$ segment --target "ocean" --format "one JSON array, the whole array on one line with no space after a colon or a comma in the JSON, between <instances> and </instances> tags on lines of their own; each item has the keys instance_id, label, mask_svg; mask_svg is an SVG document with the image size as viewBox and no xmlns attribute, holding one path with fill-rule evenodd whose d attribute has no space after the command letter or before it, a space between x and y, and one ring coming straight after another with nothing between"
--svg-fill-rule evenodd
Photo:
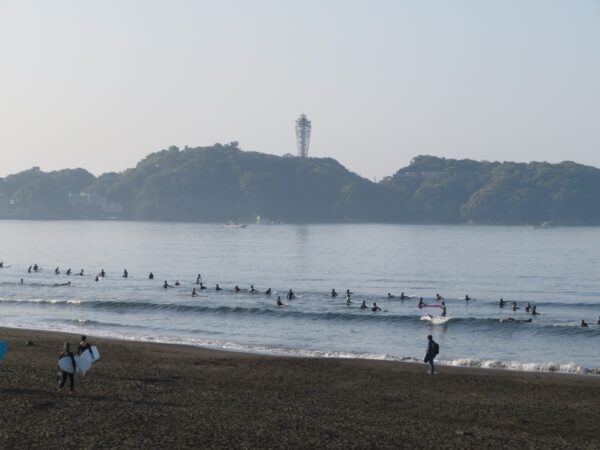
<instances>
[{"instance_id":1,"label":"ocean","mask_svg":"<svg viewBox=\"0 0 600 450\"><path fill-rule=\"evenodd\" d=\"M554 228L470 226L358 224L304 225L251 225L246 228L228 228L216 224L88 221L0 221L0 321L0 326L61 331L123 339L186 344L237 351L283 355L364 358L422 362L428 333L440 344L439 364L446 365L594 374L600 371L600 228ZM444 297L448 317L439 319L441 308L417 308L418 298L434 306L437 293ZM207 289L191 297L199 273ZM524 310L527 301L541 314L533 316ZM344 297L347 288L352 292L350 306ZM28 273L28 267L37 264L41 270ZM103 269L107 275L95 282L96 275ZM287 306L275 305L279 295ZM508 303L501 309L498 304L500 297ZM297 298L285 298L291 288ZM340 294L335 299L330 296L332 288ZM582 319L590 324L586 329L580 326ZM164 280L175 287L163 289ZM360 310L363 299L370 308ZM374 302L382 311L371 311ZM513 300L521 309L512 311ZM125 268L130 277L121 277ZM409 299L398 298L402 291ZM259 292L250 293L251 284ZM223 290L215 291L217 282ZM272 295L263 294L270 287Z\"/></svg>"}]
</instances>

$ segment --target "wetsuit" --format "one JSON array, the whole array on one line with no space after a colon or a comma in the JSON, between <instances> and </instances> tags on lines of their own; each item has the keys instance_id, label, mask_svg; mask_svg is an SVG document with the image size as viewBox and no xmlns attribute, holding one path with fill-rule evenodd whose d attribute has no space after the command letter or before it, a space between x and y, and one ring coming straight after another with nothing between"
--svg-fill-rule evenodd
<instances>
[{"instance_id":1,"label":"wetsuit","mask_svg":"<svg viewBox=\"0 0 600 450\"><path fill-rule=\"evenodd\" d=\"M69 377L70 380L70 390L73 391L74 387L74 373L69 373L63 370L62 371L62 377L61 382L59 387L61 390ZM70 357L72 361L73 367L75 372L76 368L76 364L74 356L72 352L67 352L65 351L60 354L58 361L64 357Z\"/></svg>"},{"instance_id":2,"label":"wetsuit","mask_svg":"<svg viewBox=\"0 0 600 450\"><path fill-rule=\"evenodd\" d=\"M434 343L433 339L428 341L427 351L425 359L425 362L428 362L430 366L430 373L434 375L434 357L435 359L434 351Z\"/></svg>"},{"instance_id":3,"label":"wetsuit","mask_svg":"<svg viewBox=\"0 0 600 450\"><path fill-rule=\"evenodd\" d=\"M94 358L91 348L92 347L87 341L83 344L79 344L77 352L77 355L82 355L85 351L89 351L92 357L92 361Z\"/></svg>"}]
</instances>

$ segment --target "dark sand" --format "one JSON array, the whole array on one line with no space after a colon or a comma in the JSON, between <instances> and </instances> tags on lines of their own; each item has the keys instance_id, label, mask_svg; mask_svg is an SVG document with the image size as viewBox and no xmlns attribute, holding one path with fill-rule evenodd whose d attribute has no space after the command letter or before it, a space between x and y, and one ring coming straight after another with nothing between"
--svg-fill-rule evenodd
<instances>
[{"instance_id":1,"label":"dark sand","mask_svg":"<svg viewBox=\"0 0 600 450\"><path fill-rule=\"evenodd\" d=\"M0 339L9 340L9 351L0 365L0 448L426 448L520 448L600 448L600 377L521 373L502 371L442 368L436 377L425 374L425 365L357 360L282 358L213 351L184 346L138 343L88 338L101 349L102 358L85 377L77 376L74 394L56 391L56 359L66 339L76 346L79 336L35 331L0 329ZM25 346L25 340L31 339L35 346Z\"/></svg>"}]
</instances>

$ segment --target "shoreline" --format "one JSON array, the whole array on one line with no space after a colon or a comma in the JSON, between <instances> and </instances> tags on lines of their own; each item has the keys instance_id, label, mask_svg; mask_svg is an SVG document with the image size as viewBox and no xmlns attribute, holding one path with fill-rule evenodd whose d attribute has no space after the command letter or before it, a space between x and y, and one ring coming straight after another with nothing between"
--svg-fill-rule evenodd
<instances>
[{"instance_id":1,"label":"shoreline","mask_svg":"<svg viewBox=\"0 0 600 450\"><path fill-rule=\"evenodd\" d=\"M403 364L411 364L426 367L418 358L409 356L399 357L384 355L380 358L360 357L361 354L344 351L336 351L278 348L273 347L271 352L248 349L235 349L206 344L199 344L179 342L171 342L165 339L149 340L101 335L87 335L96 339L127 343L154 344L180 346L210 351L230 353L244 355L283 358L297 358L335 360L378 361ZM472 370L479 371L489 371L502 373L506 372L518 374L541 374L586 377L596 377L600 379L600 372L595 369L577 365L586 371L582 373L576 372L549 370L529 370L507 367L487 367L449 364L442 359L436 361L436 367L447 369ZM0 333L10 330L16 330L33 333L56 333L66 335L79 336L81 332L75 331L53 330L29 328L17 328L0 326ZM513 361L522 364L545 364L538 362L527 362ZM573 362L568 363L551 363L557 365L565 365L576 364ZM308 354L294 353L302 351L310 353ZM330 357L326 354L338 354ZM240 346L244 344L231 343ZM481 362L486 360L476 360Z\"/></svg>"},{"instance_id":2,"label":"shoreline","mask_svg":"<svg viewBox=\"0 0 600 450\"><path fill-rule=\"evenodd\" d=\"M89 342L99 348L102 357L85 376L76 375L74 393L56 392L56 359L65 340L76 346L80 335L66 332L0 328L0 339L8 341L8 352L0 363L0 394L2 398L0 441L1 448L137 448L144 446L151 448L444 448L600 448L596 419L600 414L600 377L443 366L435 376L426 375L426 364L362 359L306 358L251 354L200 348L183 344L149 343L88 336Z\"/></svg>"}]
</instances>

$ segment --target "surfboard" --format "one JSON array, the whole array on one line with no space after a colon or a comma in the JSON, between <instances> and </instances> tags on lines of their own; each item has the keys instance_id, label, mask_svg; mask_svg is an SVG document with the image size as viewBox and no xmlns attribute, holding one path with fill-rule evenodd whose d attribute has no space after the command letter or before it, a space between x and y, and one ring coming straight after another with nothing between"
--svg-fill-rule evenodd
<instances>
[{"instance_id":1,"label":"surfboard","mask_svg":"<svg viewBox=\"0 0 600 450\"><path fill-rule=\"evenodd\" d=\"M79 357L80 359L84 359L89 360L90 363L94 363L98 361L100 358L100 353L96 346L90 346L92 347L88 350L84 351Z\"/></svg>"},{"instance_id":2,"label":"surfboard","mask_svg":"<svg viewBox=\"0 0 600 450\"><path fill-rule=\"evenodd\" d=\"M450 317L432 316L428 315L426 316L421 316L420 320L432 322L430 323L437 325L447 323L450 319Z\"/></svg>"},{"instance_id":3,"label":"surfboard","mask_svg":"<svg viewBox=\"0 0 600 450\"><path fill-rule=\"evenodd\" d=\"M82 373L90 370L92 364L90 359L82 358L75 356L76 370L77 373ZM64 357L59 359L58 364L59 368L64 371L68 373L74 373L72 359L69 357Z\"/></svg>"},{"instance_id":4,"label":"surfboard","mask_svg":"<svg viewBox=\"0 0 600 450\"><path fill-rule=\"evenodd\" d=\"M3 359L5 354L7 350L7 342L5 341L0 341L0 361Z\"/></svg>"}]
</instances>

